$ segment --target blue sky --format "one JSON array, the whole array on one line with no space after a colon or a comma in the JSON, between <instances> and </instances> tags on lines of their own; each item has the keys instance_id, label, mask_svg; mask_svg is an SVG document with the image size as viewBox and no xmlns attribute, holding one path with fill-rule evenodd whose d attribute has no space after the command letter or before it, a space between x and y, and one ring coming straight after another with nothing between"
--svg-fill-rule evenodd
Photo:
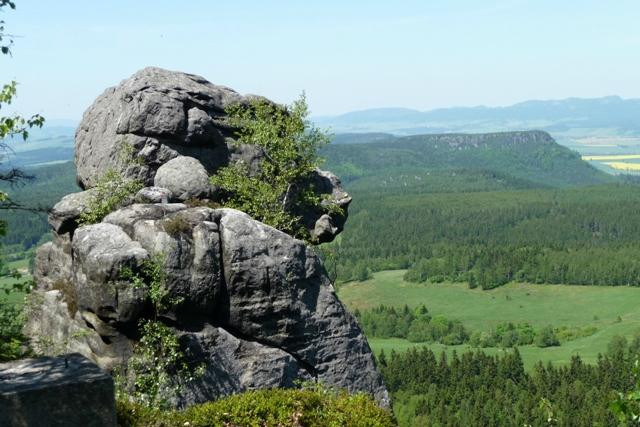
<instances>
[{"instance_id":1,"label":"blue sky","mask_svg":"<svg viewBox=\"0 0 640 427\"><path fill-rule=\"evenodd\" d=\"M423 110L446 106L505 105L529 99L608 96L640 97L640 4L639 0L594 1L586 0L436 1L277 1L193 1L135 0L86 1L16 0L17 9L2 12L8 32L16 35L13 57L0 57L0 83L14 78L20 83L18 100L12 107L26 114L38 112L52 119L63 118L78 119L99 93L147 64L203 75L213 83L227 85L243 93L257 93L281 102L289 102L305 89L313 114L322 115L376 107L405 107Z\"/></svg>"}]
</instances>

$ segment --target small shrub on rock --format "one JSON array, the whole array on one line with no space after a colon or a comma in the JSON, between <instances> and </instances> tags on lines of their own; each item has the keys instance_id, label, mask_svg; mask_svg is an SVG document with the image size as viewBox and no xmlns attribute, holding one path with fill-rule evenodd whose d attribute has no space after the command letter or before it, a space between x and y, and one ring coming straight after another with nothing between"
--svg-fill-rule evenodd
<instances>
[{"instance_id":1,"label":"small shrub on rock","mask_svg":"<svg viewBox=\"0 0 640 427\"><path fill-rule=\"evenodd\" d=\"M135 195L143 186L142 182L137 180L132 180L124 178L122 174L114 170L109 170L98 180L97 184L94 188L94 193L86 210L80 215L78 223L81 225L93 224L101 221L106 215L123 206L123 204Z\"/></svg>"},{"instance_id":2,"label":"small shrub on rock","mask_svg":"<svg viewBox=\"0 0 640 427\"><path fill-rule=\"evenodd\" d=\"M166 277L164 269L165 257L158 253L142 263L140 271L134 271L126 266L120 273L121 278L130 282L132 287L146 289L153 307L153 319L142 319L139 324L140 340L134 348L133 354L126 365L117 368L115 381L118 398L134 401L149 408L167 408L180 391L178 384L180 380L190 380L199 373L200 367L188 367L186 354L182 350L177 336L173 328L164 324L159 318L160 314L182 302L181 298L172 297L166 286Z\"/></svg>"},{"instance_id":3,"label":"small shrub on rock","mask_svg":"<svg viewBox=\"0 0 640 427\"><path fill-rule=\"evenodd\" d=\"M224 205L243 211L260 221L300 238L309 239L308 232L300 223L300 218L292 213L292 208L303 206L315 207L322 211L328 209L322 206L322 197L316 195L309 179L311 174L321 162L316 150L329 141L328 136L320 130L310 125L306 118L309 113L304 95L290 106L282 106L263 99L256 99L248 105L234 104L227 109L230 124L237 129L238 144L249 144L258 146L263 154L259 170L254 172L245 164L240 162L221 168L211 179L212 184L221 190Z\"/></svg>"},{"instance_id":4,"label":"small shrub on rock","mask_svg":"<svg viewBox=\"0 0 640 427\"><path fill-rule=\"evenodd\" d=\"M185 234L191 230L191 227L188 221L187 221L182 217L177 215L171 218L164 220L163 223L164 230L170 235L175 237L181 234Z\"/></svg>"}]
</instances>

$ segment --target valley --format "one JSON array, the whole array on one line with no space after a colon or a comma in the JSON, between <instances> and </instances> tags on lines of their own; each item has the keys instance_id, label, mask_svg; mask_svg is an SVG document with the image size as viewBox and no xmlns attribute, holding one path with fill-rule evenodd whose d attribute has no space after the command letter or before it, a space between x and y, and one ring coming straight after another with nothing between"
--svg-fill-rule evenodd
<instances>
[{"instance_id":1,"label":"valley","mask_svg":"<svg viewBox=\"0 0 640 427\"><path fill-rule=\"evenodd\" d=\"M640 242L640 225L635 221L640 210L640 187L633 175L611 173L610 162L638 163L634 152L581 155L558 143L545 132L511 132L507 133L397 136L385 134L338 136L336 142L322 149L326 167L339 175L353 200L344 232L332 243L319 246L326 268L345 306L359 318L394 398L394 410L401 425L420 425L425 413L437 413L440 420L474 417L475 422L486 422L501 411L491 406L507 390L525 409L515 415L517 420L538 417L537 402L549 396L561 413L577 415L570 405L572 389L586 382L591 388L582 405L591 408L591 416L611 420L605 411L618 377L628 368L626 356L618 363L615 355L634 351L640 339ZM19 204L47 209L65 194L78 191L72 162L25 167L36 178L17 186L2 186ZM7 267L27 272L36 247L51 238L45 214L11 210L2 212L9 231L2 241ZM382 305L399 313L427 308L431 322L451 325L458 335L431 339L370 333L363 316ZM462 382L452 379L436 384L420 373L426 363L443 379L474 357L480 373L467 369L455 375L472 377ZM455 400L468 381L479 381L497 366L503 366L489 395L466 389L463 400ZM485 409L461 413L439 412L437 408L486 403ZM543 390L535 387L544 375L563 379ZM14 292L6 301L20 306L25 294ZM512 390L510 374L526 378ZM543 347L538 337L547 331L553 336ZM514 333L528 330L528 341ZM0 285L5 287L15 280L4 278ZM403 377L403 371L417 373L410 378Z\"/></svg>"},{"instance_id":2,"label":"valley","mask_svg":"<svg viewBox=\"0 0 640 427\"><path fill-rule=\"evenodd\" d=\"M599 354L606 352L609 344L615 335L626 337L629 341L640 333L640 314L637 309L640 302L640 289L627 287L608 288L595 286L539 285L514 282L493 290L469 289L467 283L436 283L416 284L403 280L404 270L394 270L374 273L372 278L362 282L352 282L340 285L338 295L351 311L370 309L382 305L396 307L399 311L406 303L412 309L422 304L426 306L432 316L445 316L449 319L460 320L468 331L489 333L499 325L509 322L516 324L529 323L535 330L546 326L561 327L591 327L595 329L593 335L561 342L559 346L540 348L534 345L518 346L525 368L529 371L538 361L564 365L569 364L572 356L579 355L586 363L596 363ZM453 351L460 353L479 349L489 354L500 354L510 350L500 346L484 348L467 344L449 346L438 343L411 343L405 339L391 338L368 338L377 355L383 350L388 356L391 350L398 352L413 347L421 347L425 345L437 354L445 350L450 356Z\"/></svg>"}]
</instances>

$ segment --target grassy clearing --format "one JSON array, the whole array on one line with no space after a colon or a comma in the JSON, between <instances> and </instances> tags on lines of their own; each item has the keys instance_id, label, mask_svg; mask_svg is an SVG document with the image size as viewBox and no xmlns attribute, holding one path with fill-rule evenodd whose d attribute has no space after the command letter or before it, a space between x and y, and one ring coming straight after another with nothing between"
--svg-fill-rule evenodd
<instances>
[{"instance_id":1,"label":"grassy clearing","mask_svg":"<svg viewBox=\"0 0 640 427\"><path fill-rule=\"evenodd\" d=\"M4 289L13 284L18 282L22 282L30 279L31 277L28 272L28 260L24 259L6 263L10 269L16 269L22 273L23 273L22 279L16 279L9 277L4 277L0 278L0 292L4 293ZM24 299L24 294L20 292L15 292L8 295L7 301L11 303L20 302Z\"/></svg>"},{"instance_id":2,"label":"grassy clearing","mask_svg":"<svg viewBox=\"0 0 640 427\"><path fill-rule=\"evenodd\" d=\"M468 330L489 331L501 322L528 322L535 327L550 326L594 326L599 330L591 336L563 343L561 347L543 348L524 346L520 348L526 366L530 367L538 360L560 363L567 363L572 355L579 354L585 361L594 362L598 354L604 352L613 335L621 335L630 337L640 329L640 288L555 285L538 285L514 283L489 291L470 289L462 283L420 284L405 282L402 278L404 270L376 272L373 279L363 282L357 282L341 285L339 293L340 297L351 310L369 308L382 304L396 306L425 304L433 315L443 314L448 318L461 320ZM392 349L401 350L417 345L401 339L371 339L370 342L376 353L383 349L387 352ZM464 351L470 347L466 345L448 347L440 344L428 344L435 351ZM503 350L497 349L484 349L491 354Z\"/></svg>"}]
</instances>

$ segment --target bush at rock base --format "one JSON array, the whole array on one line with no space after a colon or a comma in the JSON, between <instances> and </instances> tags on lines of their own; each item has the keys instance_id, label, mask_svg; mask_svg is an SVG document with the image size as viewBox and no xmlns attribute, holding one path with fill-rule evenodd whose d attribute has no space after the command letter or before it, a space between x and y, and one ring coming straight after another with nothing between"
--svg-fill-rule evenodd
<instances>
[{"instance_id":1,"label":"bush at rock base","mask_svg":"<svg viewBox=\"0 0 640 427\"><path fill-rule=\"evenodd\" d=\"M156 426L320 426L325 427L336 426L362 426L381 427L397 425L391 413L377 406L367 394L358 394L350 395L345 392L330 390L318 385L314 385L308 388L298 389L277 389L250 391L219 400L193 406L181 411L165 411L151 409L122 400L117 401L118 423L121 427Z\"/></svg>"}]
</instances>

